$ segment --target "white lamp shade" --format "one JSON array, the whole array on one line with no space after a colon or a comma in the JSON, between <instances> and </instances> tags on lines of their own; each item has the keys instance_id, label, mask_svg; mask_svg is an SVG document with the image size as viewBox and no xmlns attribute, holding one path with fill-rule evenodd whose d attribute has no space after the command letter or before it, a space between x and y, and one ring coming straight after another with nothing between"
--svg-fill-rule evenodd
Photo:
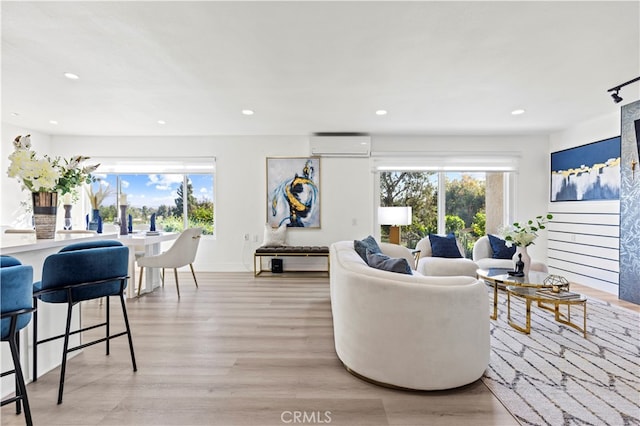
<instances>
[{"instance_id":1,"label":"white lamp shade","mask_svg":"<svg viewBox=\"0 0 640 426\"><path fill-rule=\"evenodd\" d=\"M412 224L412 207L379 207L378 212L378 223L381 225L385 225L404 226Z\"/></svg>"}]
</instances>

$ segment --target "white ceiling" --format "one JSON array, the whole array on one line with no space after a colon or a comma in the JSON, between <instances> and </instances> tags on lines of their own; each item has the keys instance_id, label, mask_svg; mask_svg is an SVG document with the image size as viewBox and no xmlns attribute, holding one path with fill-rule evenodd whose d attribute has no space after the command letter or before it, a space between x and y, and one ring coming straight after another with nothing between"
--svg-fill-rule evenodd
<instances>
[{"instance_id":1,"label":"white ceiling","mask_svg":"<svg viewBox=\"0 0 640 426\"><path fill-rule=\"evenodd\" d=\"M120 2L2 2L2 122L52 134L115 135L304 135L316 132L367 132L373 134L518 134L549 133L618 109L605 90L640 75L640 1L621 2L483 2L340 2ZM620 91L625 103L640 99L640 82ZM76 82L62 77L66 71L81 76ZM522 107L528 112L516 117L509 112ZM256 111L252 117L240 114L245 107ZM390 111L386 116L374 115L379 108Z\"/></svg>"}]
</instances>

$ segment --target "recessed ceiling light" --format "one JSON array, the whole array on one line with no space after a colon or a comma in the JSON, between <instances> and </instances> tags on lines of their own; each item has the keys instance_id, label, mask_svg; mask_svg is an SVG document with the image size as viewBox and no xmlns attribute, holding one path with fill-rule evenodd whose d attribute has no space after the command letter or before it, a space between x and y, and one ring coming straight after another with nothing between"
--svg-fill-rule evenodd
<instances>
[{"instance_id":1,"label":"recessed ceiling light","mask_svg":"<svg viewBox=\"0 0 640 426\"><path fill-rule=\"evenodd\" d=\"M167 122L163 120L159 120L156 122L160 125L165 125L166 123Z\"/></svg>"},{"instance_id":2,"label":"recessed ceiling light","mask_svg":"<svg viewBox=\"0 0 640 426\"><path fill-rule=\"evenodd\" d=\"M79 76L73 73L67 72L63 74L65 77L71 80L78 80L79 78Z\"/></svg>"},{"instance_id":3,"label":"recessed ceiling light","mask_svg":"<svg viewBox=\"0 0 640 426\"><path fill-rule=\"evenodd\" d=\"M523 109L516 109L511 112L512 115L520 115L525 113L525 110Z\"/></svg>"},{"instance_id":4,"label":"recessed ceiling light","mask_svg":"<svg viewBox=\"0 0 640 426\"><path fill-rule=\"evenodd\" d=\"M49 123L55 125L56 125L59 123L55 120L50 120Z\"/></svg>"},{"instance_id":5,"label":"recessed ceiling light","mask_svg":"<svg viewBox=\"0 0 640 426\"><path fill-rule=\"evenodd\" d=\"M375 114L380 116L385 115L387 114L387 110L380 109L375 112Z\"/></svg>"},{"instance_id":6,"label":"recessed ceiling light","mask_svg":"<svg viewBox=\"0 0 640 426\"><path fill-rule=\"evenodd\" d=\"M249 109L243 109L242 112L243 115L247 115L249 116L254 114L254 111Z\"/></svg>"}]
</instances>

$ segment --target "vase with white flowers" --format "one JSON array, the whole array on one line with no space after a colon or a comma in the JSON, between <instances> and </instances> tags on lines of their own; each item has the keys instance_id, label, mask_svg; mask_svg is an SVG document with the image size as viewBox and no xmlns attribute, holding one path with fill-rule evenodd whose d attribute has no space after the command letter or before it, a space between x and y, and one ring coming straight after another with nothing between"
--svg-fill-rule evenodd
<instances>
[{"instance_id":1,"label":"vase with white flowers","mask_svg":"<svg viewBox=\"0 0 640 426\"><path fill-rule=\"evenodd\" d=\"M531 263L531 259L527 251L527 247L533 244L538 235L538 231L546 229L546 224L553 218L552 214L538 216L525 222L515 222L503 232L506 246L509 247L516 246L516 254L524 264L523 273L528 274Z\"/></svg>"},{"instance_id":2,"label":"vase with white flowers","mask_svg":"<svg viewBox=\"0 0 640 426\"><path fill-rule=\"evenodd\" d=\"M7 173L9 177L15 178L21 183L22 187L32 193L34 220L36 227L36 238L55 238L55 227L58 199L58 195L72 194L73 198L77 197L77 188L83 184L92 182L91 173L97 169L98 165L85 166L81 164L90 157L80 156L75 156L69 159L63 159L59 157L51 157L46 155L39 157L31 148L30 135L16 137L14 141L14 151L9 157L10 163Z\"/></svg>"}]
</instances>

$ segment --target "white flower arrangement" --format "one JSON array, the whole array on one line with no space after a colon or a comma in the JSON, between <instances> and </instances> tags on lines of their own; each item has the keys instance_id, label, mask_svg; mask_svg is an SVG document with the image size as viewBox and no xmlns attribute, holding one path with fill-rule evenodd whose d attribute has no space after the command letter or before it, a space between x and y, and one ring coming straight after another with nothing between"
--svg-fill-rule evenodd
<instances>
[{"instance_id":1,"label":"white flower arrangement","mask_svg":"<svg viewBox=\"0 0 640 426\"><path fill-rule=\"evenodd\" d=\"M546 228L545 224L554 217L551 213L544 216L536 216L533 220L529 220L524 224L515 221L511 226L503 232L506 247L519 246L525 247L534 244L534 240L538 237L538 231Z\"/></svg>"},{"instance_id":2,"label":"white flower arrangement","mask_svg":"<svg viewBox=\"0 0 640 426\"><path fill-rule=\"evenodd\" d=\"M68 160L58 157L52 158L46 155L39 159L31 147L30 134L25 136L17 136L14 141L14 152L9 156L10 164L7 171L8 176L18 179L21 183L23 188L32 192L58 192L62 195L74 192L77 187L83 184L92 182L91 172L95 171L99 165L81 167L81 163L90 158L83 156L75 156Z\"/></svg>"}]
</instances>

